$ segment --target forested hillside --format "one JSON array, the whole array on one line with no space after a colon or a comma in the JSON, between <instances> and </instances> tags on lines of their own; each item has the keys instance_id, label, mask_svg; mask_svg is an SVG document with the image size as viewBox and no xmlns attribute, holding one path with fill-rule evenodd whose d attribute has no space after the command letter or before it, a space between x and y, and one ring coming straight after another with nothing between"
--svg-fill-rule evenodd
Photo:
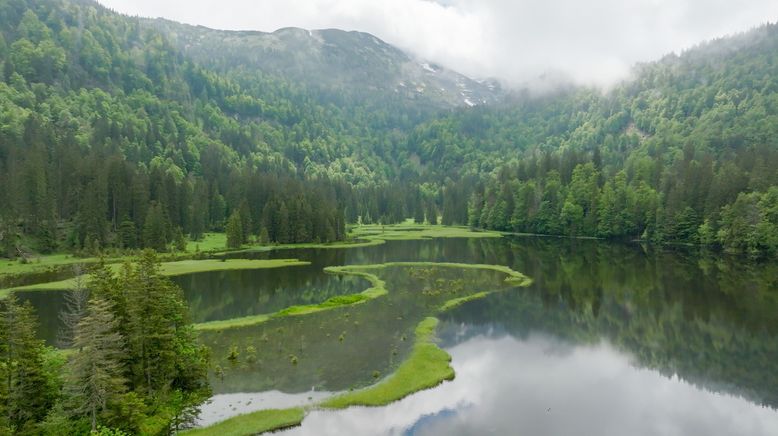
<instances>
[{"instance_id":1,"label":"forested hillside","mask_svg":"<svg viewBox=\"0 0 778 436\"><path fill-rule=\"evenodd\" d=\"M242 239L265 237L276 242L332 241L344 238L346 222L394 222L410 218L511 231L711 244L759 256L775 252L778 245L778 27L772 24L636 67L633 79L606 93L594 89L570 88L538 97L526 92L507 93L436 66L418 62L370 35L332 31L227 32L123 16L87 0L5 0L0 5L0 187L0 242L3 255L14 257L30 252L81 251L151 247L161 251L208 231L223 230L230 216L241 223ZM435 86L457 90L432 92Z\"/></svg>"},{"instance_id":2,"label":"forested hillside","mask_svg":"<svg viewBox=\"0 0 778 436\"><path fill-rule=\"evenodd\" d=\"M774 254L778 246L778 26L770 24L741 35L707 43L678 56L670 55L658 62L637 66L634 79L603 95L595 91L578 89L539 99L519 98L507 107L465 111L417 127L410 142L423 161L434 160L441 177L456 172L468 182L448 187L443 194L444 220L480 227L521 232L685 242L718 245L734 252L748 252L754 255ZM480 186L471 193L466 187L479 180Z\"/></svg>"},{"instance_id":3,"label":"forested hillside","mask_svg":"<svg viewBox=\"0 0 778 436\"><path fill-rule=\"evenodd\" d=\"M264 227L271 240L282 242L327 241L343 238L346 213L355 220L357 198L364 197L353 189L369 189L368 195L394 177L390 151L401 137L393 133L394 121L381 118L392 109L359 117L333 104L319 104L314 94L282 78L253 75L243 86L193 63L172 46L165 35L141 25L140 20L118 15L90 1L9 1L0 4L0 55L2 62L0 141L0 239L4 254L14 257L28 250L47 252L60 249L95 251L105 247L133 248L143 246L161 249L188 234L196 239L206 230L222 230L227 216L239 212L247 235L259 235ZM390 209L372 211L378 219ZM378 146L387 154L374 153Z\"/></svg>"}]
</instances>

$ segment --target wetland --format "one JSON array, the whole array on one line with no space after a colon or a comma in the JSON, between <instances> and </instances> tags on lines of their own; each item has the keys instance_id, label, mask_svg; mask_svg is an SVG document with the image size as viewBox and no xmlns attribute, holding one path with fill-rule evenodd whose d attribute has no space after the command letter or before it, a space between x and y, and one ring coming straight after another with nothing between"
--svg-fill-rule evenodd
<instances>
[{"instance_id":1,"label":"wetland","mask_svg":"<svg viewBox=\"0 0 778 436\"><path fill-rule=\"evenodd\" d=\"M224 258L263 261L299 259L296 263L277 268L206 271L177 275L171 279L183 289L202 342L210 348L213 397L202 409L197 434L245 434L280 427L293 434L350 434L369 427L374 434L504 434L516 431L529 434L573 434L577 429L592 434L775 434L778 430L778 296L776 264L751 262L688 248L660 248L587 240L507 235L503 237L387 238L384 243L350 247L249 250L219 254ZM20 299L31 301L41 315L41 337L55 339L62 291L33 290L15 292Z\"/></svg>"}]
</instances>

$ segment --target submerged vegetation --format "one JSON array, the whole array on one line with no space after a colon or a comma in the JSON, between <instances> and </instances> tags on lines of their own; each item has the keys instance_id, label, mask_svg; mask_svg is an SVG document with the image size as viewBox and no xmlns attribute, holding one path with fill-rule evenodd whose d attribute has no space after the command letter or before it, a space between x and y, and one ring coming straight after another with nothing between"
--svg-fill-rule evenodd
<instances>
[{"instance_id":1,"label":"submerged vegetation","mask_svg":"<svg viewBox=\"0 0 778 436\"><path fill-rule=\"evenodd\" d=\"M450 365L451 357L433 342L438 319L429 316L417 325L415 331L415 342L410 355L397 369L393 374L371 387L338 395L314 405L308 408L340 409L352 406L382 406L401 399L416 392L434 387L447 380L451 380L455 377L454 370ZM186 431L186 435L209 434L218 434L226 436L242 436L272 431L299 425L304 418L305 408L291 408L278 410L270 409L237 416L205 428ZM374 371L373 378L378 373Z\"/></svg>"},{"instance_id":2,"label":"submerged vegetation","mask_svg":"<svg viewBox=\"0 0 778 436\"><path fill-rule=\"evenodd\" d=\"M532 282L528 277L507 267L498 265L424 262L390 262L382 264L337 266L325 268L328 273L360 276L370 281L372 287L366 291L390 296L383 303L381 316L392 317L395 311L386 307L396 307L394 301L403 301L409 293L422 299L421 313L436 314L459 306L465 302L484 297L492 293L516 287L526 287ZM365 371L367 387L336 395L311 407L338 409L356 405L378 406L390 403L420 390L431 388L454 377L449 355L434 343L434 334L438 321L435 317L425 316L413 328L414 338L403 361L388 371L390 375L374 384L383 372L373 369ZM361 330L361 318L370 321L375 307L365 307L363 311L345 310L352 307L349 303L365 303L372 300L349 296L338 301L343 304L338 311L329 313L326 318L311 319L310 323L318 330L322 330L326 319L341 321L324 331L335 330L339 325L348 326L349 330L325 335L323 339L348 346L353 341L369 341ZM267 327L264 334L244 332L241 336L266 335L270 331L279 336L275 341L285 343L302 335L296 324L289 320L285 323ZM476 292L471 287L497 283L491 279L479 284L477 280L470 282L464 272L496 272L504 286ZM306 311L304 307L273 316L268 316L256 322L282 321L285 315L312 314L320 310ZM304 355L290 353L287 362L307 368L311 365ZM248 323L234 324L228 321L211 324L214 330L248 327ZM238 423L251 418L240 415L223 422L236 422L224 428L239 428L249 430L250 426ZM393 358L398 354L395 347L407 341L406 334L396 334L394 340L399 342L386 352ZM385 273L398 288L389 287L383 277ZM400 309L398 318L402 324L408 314ZM283 357L289 348L279 346L278 355ZM279 325L293 327L288 333ZM323 368L314 366L310 368L318 373ZM265 371L274 371L268 366L269 362L265 362ZM433 288L434 292L423 293L423 289ZM304 375L294 370L300 378ZM277 364L283 369L283 362Z\"/></svg>"},{"instance_id":3,"label":"submerged vegetation","mask_svg":"<svg viewBox=\"0 0 778 436\"><path fill-rule=\"evenodd\" d=\"M339 409L354 406L382 406L401 399L413 393L434 387L445 381L454 379L454 369L449 364L451 357L433 342L434 335L438 320L432 317L428 317L417 326L415 333L415 342L410 356L399 366L395 372L384 380L373 386L360 390L339 395L322 402L319 407Z\"/></svg>"},{"instance_id":4,"label":"submerged vegetation","mask_svg":"<svg viewBox=\"0 0 778 436\"><path fill-rule=\"evenodd\" d=\"M245 48L263 37L255 32L228 33L118 14L91 0L3 0L0 4L0 258L0 317L0 434L168 434L190 426L214 384L224 387L354 390L320 402L322 408L385 404L454 377L447 354L433 343L436 318L469 302L533 282L522 271L554 265L535 277L555 292L516 304L488 308L542 324L570 316L562 335L601 337L599 332L614 325L622 327L616 343L648 343L664 349L642 349L643 360L667 360L672 353L694 354L715 373L726 373L773 406L777 403L773 380L728 362L750 356L751 338L706 322L721 316L734 326L773 327L774 273L761 284L728 291L715 311L701 314L693 303L662 312L648 284L636 282L622 295L600 285L572 286L567 270L593 268L588 258L575 265L482 253L482 264L400 261L393 251L365 266L358 255L327 264L326 273L364 278L371 287L353 295L316 292L270 307L260 295L229 320L222 315L245 300L219 301L202 324L193 324L183 293L168 277L203 272L305 266L320 261L227 259L273 250L366 247L397 241L443 238L497 238L508 232L702 245L761 259L775 258L778 246L778 24L769 24L637 67L632 79L607 92L577 86L542 96L493 90L473 108L464 93L490 87L451 72L423 71L406 54L369 35L334 30L296 35L294 30L278 31L272 49L254 52ZM62 318L68 353L56 353L37 337L38 323L57 324L57 315L37 316L30 303L20 303L13 291L70 290ZM265 410L217 424L215 432L240 434L282 428L301 422L305 409ZM407 86L402 71L411 63L425 77L452 75L457 86ZM423 259L468 261L468 257L442 250ZM717 352L694 353L688 338L713 345ZM325 39L329 56L300 56ZM746 320L728 311L741 304L753 309ZM315 58L337 59L342 65L311 65ZM620 285L638 275L621 271L613 282ZM700 269L724 268L700 256ZM774 351L758 363L770 370ZM691 326L677 321L687 316L701 322ZM87 275L73 263L95 266ZM539 311L545 307L565 307L565 312ZM747 274L744 267L720 275Z\"/></svg>"}]
</instances>

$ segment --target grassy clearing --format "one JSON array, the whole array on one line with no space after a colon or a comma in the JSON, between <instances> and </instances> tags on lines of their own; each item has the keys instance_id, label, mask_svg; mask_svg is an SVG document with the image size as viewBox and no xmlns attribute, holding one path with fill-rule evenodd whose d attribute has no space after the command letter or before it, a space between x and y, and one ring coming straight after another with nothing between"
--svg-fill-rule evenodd
<instances>
[{"instance_id":1,"label":"grassy clearing","mask_svg":"<svg viewBox=\"0 0 778 436\"><path fill-rule=\"evenodd\" d=\"M348 235L350 241L345 241L329 243L278 244L266 245L250 245L242 249L228 252L233 253L309 248L314 249L333 249L354 248L380 245L390 240L420 240L436 238L472 238L501 237L502 233L490 231L475 231L466 227L420 224L408 224L376 225L362 225L353 227ZM221 244L221 254L226 253Z\"/></svg>"},{"instance_id":2,"label":"grassy clearing","mask_svg":"<svg viewBox=\"0 0 778 436\"><path fill-rule=\"evenodd\" d=\"M205 435L236 436L252 435L270 431L275 431L300 425L305 415L305 410L299 407L298 408L280 409L267 409L239 416L235 418L226 420L208 427L190 430L179 433L187 436Z\"/></svg>"},{"instance_id":3,"label":"grassy clearing","mask_svg":"<svg viewBox=\"0 0 778 436\"><path fill-rule=\"evenodd\" d=\"M198 252L208 252L224 250L227 245L226 233L204 233L201 240L197 241L189 240L186 246L186 251L190 253Z\"/></svg>"},{"instance_id":4,"label":"grassy clearing","mask_svg":"<svg viewBox=\"0 0 778 436\"><path fill-rule=\"evenodd\" d=\"M415 224L401 224L388 226L378 225L365 225L354 227L350 233L350 237L371 240L413 240L439 238L498 238L502 236L500 232L486 231L474 231L467 227L457 226L429 225Z\"/></svg>"},{"instance_id":5,"label":"grassy clearing","mask_svg":"<svg viewBox=\"0 0 778 436\"><path fill-rule=\"evenodd\" d=\"M0 264L0 275L26 274L30 273L43 272L50 269L63 266L77 264L91 264L99 262L100 257L79 257L72 254L62 253L56 254L32 256L25 264L15 260L4 259ZM194 241L188 240L185 253L167 253L162 256L170 256L179 257L192 255L198 251L203 252L210 252L218 250L223 250L226 246L226 234L222 233L205 233L201 241ZM108 263L122 262L133 257L129 255L127 256L108 256L103 259Z\"/></svg>"},{"instance_id":6,"label":"grassy clearing","mask_svg":"<svg viewBox=\"0 0 778 436\"><path fill-rule=\"evenodd\" d=\"M395 373L373 386L364 389L335 396L318 405L323 408L341 409L353 406L383 406L406 397L416 392L434 387L447 380L452 380L455 376L454 370L450 365L451 357L448 353L438 347L433 341L435 329L438 323L437 319L429 316L418 325L415 332L416 340L413 350L407 360L401 364Z\"/></svg>"},{"instance_id":7,"label":"grassy clearing","mask_svg":"<svg viewBox=\"0 0 778 436\"><path fill-rule=\"evenodd\" d=\"M262 323L272 319L287 316L298 316L345 306L363 303L387 294L384 281L372 274L359 271L346 271L346 267L326 267L325 272L337 274L347 274L365 278L371 283L371 287L358 294L331 297L331 298L319 304L291 306L274 313L229 319L196 324L195 329L203 331L208 330L220 330L250 326Z\"/></svg>"},{"instance_id":8,"label":"grassy clearing","mask_svg":"<svg viewBox=\"0 0 778 436\"><path fill-rule=\"evenodd\" d=\"M246 259L235 259L223 260L209 259L207 260L187 260L161 263L160 273L166 276L174 276L200 272L206 272L231 270L260 269L307 265L311 262L292 259L254 260ZM76 279L67 279L59 281L43 283L15 288L11 290L29 291L38 290L67 290L73 288ZM114 272L120 272L122 264L114 263L109 265ZM10 289L0 290L0 299L10 291ZM89 279L88 273L86 279Z\"/></svg>"},{"instance_id":9,"label":"grassy clearing","mask_svg":"<svg viewBox=\"0 0 778 436\"><path fill-rule=\"evenodd\" d=\"M51 254L32 257L26 264L15 260L3 259L0 263L0 274L5 275L26 274L46 271L55 267L77 264L96 263L99 259L94 257L86 258L77 257L69 254Z\"/></svg>"}]
</instances>

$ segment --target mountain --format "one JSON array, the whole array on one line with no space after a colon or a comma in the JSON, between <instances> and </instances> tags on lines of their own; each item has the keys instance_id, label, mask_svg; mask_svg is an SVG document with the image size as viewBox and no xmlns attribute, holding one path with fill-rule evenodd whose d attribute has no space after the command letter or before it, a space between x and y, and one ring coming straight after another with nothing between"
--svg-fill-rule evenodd
<instances>
[{"instance_id":1,"label":"mountain","mask_svg":"<svg viewBox=\"0 0 778 436\"><path fill-rule=\"evenodd\" d=\"M162 19L144 20L145 24L162 32L184 53L202 65L220 71L238 69L246 71L257 70L310 86L344 92L362 92L393 93L420 104L428 101L440 108L447 108L495 103L504 97L497 81L477 81L429 61L420 60L368 33L335 29L307 30L296 28L283 28L271 33L251 31L229 31L215 30L200 26L190 26Z\"/></svg>"},{"instance_id":2,"label":"mountain","mask_svg":"<svg viewBox=\"0 0 778 436\"><path fill-rule=\"evenodd\" d=\"M289 242L342 239L345 222L395 222L410 217L511 231L704 244L759 256L778 253L778 26L772 24L704 44L686 52L636 66L632 79L607 92L576 86L537 96L530 92L508 92L412 57L368 34L330 30L282 29L272 33L223 31L121 15L88 0L6 0L0 3L0 187L0 250L10 256L31 251L80 251L147 246L163 249L186 234L196 238L206 230L223 230L229 216L247 239L266 233L270 241Z\"/></svg>"}]
</instances>

